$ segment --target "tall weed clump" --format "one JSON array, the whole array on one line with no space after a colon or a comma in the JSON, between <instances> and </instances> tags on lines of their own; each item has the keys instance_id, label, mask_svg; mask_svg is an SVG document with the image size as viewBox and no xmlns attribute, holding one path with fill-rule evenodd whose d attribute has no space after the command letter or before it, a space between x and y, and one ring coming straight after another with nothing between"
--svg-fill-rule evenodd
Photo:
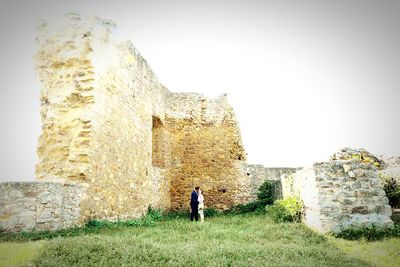
<instances>
[{"instance_id":1,"label":"tall weed clump","mask_svg":"<svg viewBox=\"0 0 400 267\"><path fill-rule=\"evenodd\" d=\"M258 201L265 206L265 205L269 205L273 204L274 198L275 198L274 193L274 189L275 185L274 182L270 181L265 181L260 187L257 193Z\"/></svg>"},{"instance_id":2,"label":"tall weed clump","mask_svg":"<svg viewBox=\"0 0 400 267\"><path fill-rule=\"evenodd\" d=\"M265 207L266 205L270 205L273 203L274 197L274 183L271 181L265 181L259 188L257 194L257 200L255 201L250 202L246 204L239 204L226 211L225 213L230 214L241 214L253 212L258 213L265 213Z\"/></svg>"},{"instance_id":3,"label":"tall weed clump","mask_svg":"<svg viewBox=\"0 0 400 267\"><path fill-rule=\"evenodd\" d=\"M389 204L392 208L399 207L400 207L400 184L393 178L390 179L385 181L384 186L384 190L389 200Z\"/></svg>"},{"instance_id":4,"label":"tall weed clump","mask_svg":"<svg viewBox=\"0 0 400 267\"><path fill-rule=\"evenodd\" d=\"M288 197L282 200L278 200L271 206L267 206L266 211L267 215L276 223L289 222L301 222L303 214L303 204L299 197Z\"/></svg>"},{"instance_id":5,"label":"tall weed clump","mask_svg":"<svg viewBox=\"0 0 400 267\"><path fill-rule=\"evenodd\" d=\"M148 211L146 215L138 219L113 221L99 220L92 220L87 223L86 227L91 228L102 228L104 227L109 228L117 226L153 226L157 223L155 222L160 221L160 220L162 216L162 212L149 206Z\"/></svg>"}]
</instances>

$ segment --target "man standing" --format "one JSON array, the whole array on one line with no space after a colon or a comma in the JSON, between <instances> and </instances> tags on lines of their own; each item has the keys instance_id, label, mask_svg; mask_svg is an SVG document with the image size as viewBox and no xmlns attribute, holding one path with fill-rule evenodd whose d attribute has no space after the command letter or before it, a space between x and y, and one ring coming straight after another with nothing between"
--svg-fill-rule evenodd
<instances>
[{"instance_id":1,"label":"man standing","mask_svg":"<svg viewBox=\"0 0 400 267\"><path fill-rule=\"evenodd\" d=\"M200 188L201 187L196 186L194 190L192 191L191 196L190 207L191 205L190 222L191 220L192 222L194 217L197 222L198 220L198 215L199 217L198 211L198 207L199 203L198 198L198 192Z\"/></svg>"}]
</instances>

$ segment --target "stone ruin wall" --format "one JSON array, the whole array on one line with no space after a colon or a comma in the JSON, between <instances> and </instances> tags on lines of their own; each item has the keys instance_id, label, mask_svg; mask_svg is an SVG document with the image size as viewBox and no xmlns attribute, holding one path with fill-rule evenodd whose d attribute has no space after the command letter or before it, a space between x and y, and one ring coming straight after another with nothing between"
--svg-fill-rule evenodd
<instances>
[{"instance_id":1,"label":"stone ruin wall","mask_svg":"<svg viewBox=\"0 0 400 267\"><path fill-rule=\"evenodd\" d=\"M246 175L250 176L250 183L251 187L250 192L250 201L254 201L257 200L257 194L260 187L265 181L269 181L273 183L273 199L279 199L283 198L282 191L281 177L283 176L292 174L301 169L302 168L270 168L272 167L267 168L262 165L258 164L248 164L247 167L247 171Z\"/></svg>"},{"instance_id":2,"label":"stone ruin wall","mask_svg":"<svg viewBox=\"0 0 400 267\"><path fill-rule=\"evenodd\" d=\"M42 23L39 28L37 53L35 57L37 72L42 85L41 100L42 133L38 145L39 164L36 169L37 183L23 185L15 184L13 189L23 191L40 183L40 189L45 190L45 185L58 186L62 184L85 188L85 197L77 198L74 204L79 215L75 214L76 226L90 219L121 219L136 218L144 214L149 206L164 209L189 209L190 191L197 184L205 190L206 206L225 209L235 204L247 202L250 197L250 180L246 173L245 154L241 141L239 129L232 109L224 96L217 99L208 99L201 95L188 93L172 93L159 83L151 69L130 42L119 42L113 39L114 23L96 18L83 19L71 13L60 24ZM28 227L32 220L24 217L27 227L20 226L9 230L28 229L40 229ZM52 212L47 221L58 220L58 212ZM50 229L64 228L67 224L55 223ZM31 218L42 217L39 213L31 213ZM4 227L8 223L0 218L0 226Z\"/></svg>"},{"instance_id":3,"label":"stone ruin wall","mask_svg":"<svg viewBox=\"0 0 400 267\"><path fill-rule=\"evenodd\" d=\"M226 97L222 96L214 100L207 99L198 94L173 93L168 100L168 109L166 117L166 126L170 134L170 154L172 165L169 172L171 183L171 209L189 209L190 193L197 184L204 190L205 206L221 209L226 209L236 204L248 202L250 181L245 174L245 163L246 155L241 142L239 128L232 109L227 102Z\"/></svg>"},{"instance_id":4,"label":"stone ruin wall","mask_svg":"<svg viewBox=\"0 0 400 267\"><path fill-rule=\"evenodd\" d=\"M6 183L0 183L0 225L3 230L10 231L31 231L54 230L81 225L80 202L87 197L86 193L87 187L81 184L71 183L70 184L49 182L10 182Z\"/></svg>"},{"instance_id":5,"label":"stone ruin wall","mask_svg":"<svg viewBox=\"0 0 400 267\"><path fill-rule=\"evenodd\" d=\"M380 227L393 227L393 222L390 217L392 212L383 188L381 179L378 177L378 173L376 167L368 163L361 162L358 160L331 160L327 162L316 163L311 167L299 171L292 175L284 175L282 179L283 197L298 196L303 201L305 212L304 223L321 233L332 232L339 232L345 229L354 227L354 228L372 225Z\"/></svg>"},{"instance_id":6,"label":"stone ruin wall","mask_svg":"<svg viewBox=\"0 0 400 267\"><path fill-rule=\"evenodd\" d=\"M81 203L82 218L128 218L137 217L145 213L149 205L159 208L169 207L169 182L159 177L163 172L152 169L152 117L156 116L163 121L165 110L165 100L168 92L159 82L147 64L130 42L118 42L112 39L113 23L95 18L83 20L79 17L72 14L59 26L52 29L51 25L43 24L40 28L40 34L38 38L39 48L36 58L38 73L43 86L41 91L43 132L40 138L38 152L40 161L37 167L37 179L46 181L65 180L88 184L87 194L91 196ZM156 203L153 194L159 196Z\"/></svg>"},{"instance_id":7,"label":"stone ruin wall","mask_svg":"<svg viewBox=\"0 0 400 267\"><path fill-rule=\"evenodd\" d=\"M245 152L241 140L239 127L231 107L224 96L214 99L208 99L201 95L189 93L172 93L159 83L151 69L130 42L118 42L112 38L114 23L96 18L83 19L71 13L61 24L41 24L37 40L39 49L36 58L37 72L42 85L41 100L42 133L38 146L39 163L36 170L38 182L28 183L4 183L0 185L0 227L9 231L30 230L54 230L82 224L90 219L120 219L135 218L144 214L149 206L164 209L189 209L190 191L197 184L205 190L205 206L226 209L233 205L255 200L258 188L266 180L275 181L278 195L281 182L284 196L300 195L306 207L305 223L321 232L336 231L351 226L358 226L373 223L384 226L392 225L389 205L376 171L373 166L353 161L332 161L316 164L311 168L300 170L296 168L267 168L257 165L247 165Z\"/></svg>"}]
</instances>

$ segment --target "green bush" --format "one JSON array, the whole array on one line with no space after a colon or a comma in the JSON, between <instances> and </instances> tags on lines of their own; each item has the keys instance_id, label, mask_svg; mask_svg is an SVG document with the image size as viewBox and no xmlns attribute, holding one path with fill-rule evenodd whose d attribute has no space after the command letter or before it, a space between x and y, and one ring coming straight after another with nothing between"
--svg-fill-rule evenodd
<instances>
[{"instance_id":1,"label":"green bush","mask_svg":"<svg viewBox=\"0 0 400 267\"><path fill-rule=\"evenodd\" d=\"M257 194L258 199L255 201L250 202L246 204L239 204L234 206L230 209L226 211L225 210L225 214L241 214L248 213L252 212L260 214L261 213L265 213L265 206L267 205L271 205L273 202L274 194L273 196L274 186L273 182L269 181L265 181L259 188Z\"/></svg>"},{"instance_id":2,"label":"green bush","mask_svg":"<svg viewBox=\"0 0 400 267\"><path fill-rule=\"evenodd\" d=\"M301 200L297 197L288 197L288 198L281 200L277 201L280 203L285 207L293 218L293 221L298 222L300 222L303 214L303 204Z\"/></svg>"},{"instance_id":3,"label":"green bush","mask_svg":"<svg viewBox=\"0 0 400 267\"><path fill-rule=\"evenodd\" d=\"M271 218L273 222L280 223L287 222L291 222L293 221L293 217L291 215L284 206L278 203L276 203L271 206L267 206L266 208L266 212L269 217Z\"/></svg>"},{"instance_id":4,"label":"green bush","mask_svg":"<svg viewBox=\"0 0 400 267\"><path fill-rule=\"evenodd\" d=\"M269 205L273 204L274 198L274 186L273 182L269 181L265 181L260 187L257 194L258 198L258 201L265 205Z\"/></svg>"},{"instance_id":5,"label":"green bush","mask_svg":"<svg viewBox=\"0 0 400 267\"><path fill-rule=\"evenodd\" d=\"M207 217L217 216L221 214L222 213L218 210L214 208L205 208L204 211L204 216Z\"/></svg>"},{"instance_id":6,"label":"green bush","mask_svg":"<svg viewBox=\"0 0 400 267\"><path fill-rule=\"evenodd\" d=\"M289 197L282 200L278 200L271 206L266 206L266 211L268 215L273 221L278 223L285 222L301 222L303 211L303 205L301 201L298 197Z\"/></svg>"},{"instance_id":7,"label":"green bush","mask_svg":"<svg viewBox=\"0 0 400 267\"><path fill-rule=\"evenodd\" d=\"M86 227L91 228L109 228L119 226L154 226L156 222L160 220L162 216L162 212L159 210L154 209L150 207L149 207L146 215L138 219L126 220L120 221L122 220L111 222L113 221L99 220L93 220L89 221L86 225Z\"/></svg>"},{"instance_id":8,"label":"green bush","mask_svg":"<svg viewBox=\"0 0 400 267\"><path fill-rule=\"evenodd\" d=\"M154 221L159 221L161 219L162 215L162 211L157 209L154 209L150 206L149 206L147 215L144 217L147 217Z\"/></svg>"},{"instance_id":9,"label":"green bush","mask_svg":"<svg viewBox=\"0 0 400 267\"><path fill-rule=\"evenodd\" d=\"M226 211L225 210L225 214L241 214L253 212L257 213L261 213L265 212L265 205L260 201L255 201L245 204L239 204L234 206L230 209Z\"/></svg>"},{"instance_id":10,"label":"green bush","mask_svg":"<svg viewBox=\"0 0 400 267\"><path fill-rule=\"evenodd\" d=\"M397 181L393 178L387 178L389 179L384 179L384 190L389 200L389 205L392 207L399 207L400 205L400 186Z\"/></svg>"},{"instance_id":11,"label":"green bush","mask_svg":"<svg viewBox=\"0 0 400 267\"><path fill-rule=\"evenodd\" d=\"M394 228L389 228L383 229L379 227L377 227L373 225L367 227L357 228L352 228L346 229L338 233L332 233L332 236L349 240L355 240L364 239L368 241L373 241L380 240L386 238L395 237L400 238L400 224L395 224Z\"/></svg>"}]
</instances>

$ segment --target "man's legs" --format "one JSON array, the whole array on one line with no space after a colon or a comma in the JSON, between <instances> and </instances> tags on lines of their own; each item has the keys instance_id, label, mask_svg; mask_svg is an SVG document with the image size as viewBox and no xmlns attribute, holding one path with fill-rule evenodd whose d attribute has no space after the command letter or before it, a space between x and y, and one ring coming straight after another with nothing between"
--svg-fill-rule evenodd
<instances>
[{"instance_id":1,"label":"man's legs","mask_svg":"<svg viewBox=\"0 0 400 267\"><path fill-rule=\"evenodd\" d=\"M190 221L193 221L194 213L193 214L193 209L191 209L190 216Z\"/></svg>"},{"instance_id":2,"label":"man's legs","mask_svg":"<svg viewBox=\"0 0 400 267\"><path fill-rule=\"evenodd\" d=\"M194 218L197 222L198 220L199 215L198 212L198 206L196 207L191 207L190 217L190 221L193 221Z\"/></svg>"}]
</instances>

